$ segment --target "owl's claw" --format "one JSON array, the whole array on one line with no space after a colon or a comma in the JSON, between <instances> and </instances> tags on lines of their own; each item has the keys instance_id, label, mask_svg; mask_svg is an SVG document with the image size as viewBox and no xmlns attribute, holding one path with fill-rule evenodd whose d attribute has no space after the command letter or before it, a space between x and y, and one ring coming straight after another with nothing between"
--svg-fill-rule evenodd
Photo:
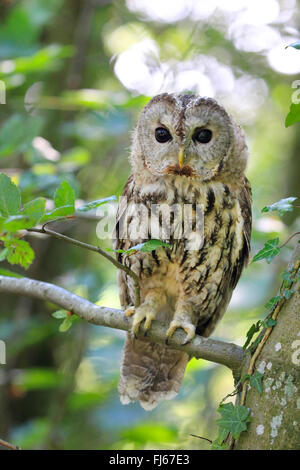
<instances>
[{"instance_id":1,"label":"owl's claw","mask_svg":"<svg viewBox=\"0 0 300 470\"><path fill-rule=\"evenodd\" d=\"M185 345L192 341L195 335L195 326L191 323L187 321L185 321L173 320L170 324L168 331L167 329L166 338L166 343L167 345L170 338L171 338L176 330L176 329L181 328L185 331L187 335L183 344L181 345Z\"/></svg>"},{"instance_id":2,"label":"owl's claw","mask_svg":"<svg viewBox=\"0 0 300 470\"><path fill-rule=\"evenodd\" d=\"M129 307L124 311L124 315L128 318L132 316L133 315L135 311L135 307L131 306Z\"/></svg>"},{"instance_id":3,"label":"owl's claw","mask_svg":"<svg viewBox=\"0 0 300 470\"><path fill-rule=\"evenodd\" d=\"M156 313L149 308L149 305L144 304L146 305L141 304L137 309L134 309L134 307L131 307L125 311L125 315L128 317L133 315L134 314L133 322L131 330L135 337L137 337L141 323L145 320L145 322L143 328L144 332L144 336L146 336L148 330L150 329L152 321L156 318ZM127 310L129 310L128 314Z\"/></svg>"}]
</instances>

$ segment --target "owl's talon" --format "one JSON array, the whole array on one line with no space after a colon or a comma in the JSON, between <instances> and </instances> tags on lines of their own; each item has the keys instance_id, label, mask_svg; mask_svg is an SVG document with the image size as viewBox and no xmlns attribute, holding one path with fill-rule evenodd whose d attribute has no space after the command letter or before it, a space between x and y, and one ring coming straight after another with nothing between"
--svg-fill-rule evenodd
<instances>
[{"instance_id":1,"label":"owl's talon","mask_svg":"<svg viewBox=\"0 0 300 470\"><path fill-rule=\"evenodd\" d=\"M143 304L137 308L134 315L132 327L132 332L136 335L138 335L139 330L142 323L145 319L145 323L143 327L144 332L144 336L146 336L147 332L150 328L153 320L155 319L156 315L156 313L149 308L149 305L145 304L143 306Z\"/></svg>"},{"instance_id":2,"label":"owl's talon","mask_svg":"<svg viewBox=\"0 0 300 470\"><path fill-rule=\"evenodd\" d=\"M124 312L124 315L128 318L132 316L135 312L135 307L133 306L129 306L131 307L126 308Z\"/></svg>"},{"instance_id":3,"label":"owl's talon","mask_svg":"<svg viewBox=\"0 0 300 470\"><path fill-rule=\"evenodd\" d=\"M178 328L182 328L185 332L187 335L185 340L183 344L181 345L185 345L191 342L195 335L195 326L191 323L186 321L184 322L173 320L170 324L169 328L167 331L166 336L167 336L166 340L166 344L168 344L168 340L172 337L174 333Z\"/></svg>"}]
</instances>

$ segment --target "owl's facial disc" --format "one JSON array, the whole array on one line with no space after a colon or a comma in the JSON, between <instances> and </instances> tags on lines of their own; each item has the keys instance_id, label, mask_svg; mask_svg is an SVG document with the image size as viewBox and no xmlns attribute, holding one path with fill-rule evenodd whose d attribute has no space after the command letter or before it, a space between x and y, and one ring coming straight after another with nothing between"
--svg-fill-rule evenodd
<instances>
[{"instance_id":1,"label":"owl's facial disc","mask_svg":"<svg viewBox=\"0 0 300 470\"><path fill-rule=\"evenodd\" d=\"M137 130L137 135L139 147L139 154L142 158L143 165L152 175L162 176L168 174L174 174L187 177L199 177L203 182L215 177L222 168L223 163L227 157L233 136L231 119L223 109L214 100L192 96L161 94L152 99L145 108L140 118Z\"/></svg>"}]
</instances>

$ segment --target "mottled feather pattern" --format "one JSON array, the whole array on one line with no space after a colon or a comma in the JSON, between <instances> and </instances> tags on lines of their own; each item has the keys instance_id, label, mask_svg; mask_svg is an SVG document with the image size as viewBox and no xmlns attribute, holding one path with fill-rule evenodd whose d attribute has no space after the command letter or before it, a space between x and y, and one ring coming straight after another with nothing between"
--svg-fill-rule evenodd
<instances>
[{"instance_id":1,"label":"mottled feather pattern","mask_svg":"<svg viewBox=\"0 0 300 470\"><path fill-rule=\"evenodd\" d=\"M251 187L244 174L248 156L244 133L220 105L213 100L192 95L175 95L163 94L153 98L143 110L134 133L131 157L132 174L125 185L123 193L124 199L119 206L115 248L127 249L150 238L159 238L171 244L171 248L161 247L149 253L137 252L126 257L118 254L118 260L126 264L139 276L141 293L141 306L134 312L133 334L128 334L124 349L119 386L121 401L125 404L138 400L146 410L153 409L161 400L173 398L178 392L189 358L187 354L150 341L146 338L134 338L142 322L149 329L153 318L168 325L167 337L171 336L177 328L183 328L189 342L196 333L206 337L210 335L225 312L233 291L249 258L251 225ZM175 234L181 223L176 210L190 204L193 217L191 224L194 231L196 225L195 220L200 206L203 212L203 233L195 231L193 238L202 242L198 249L189 249L189 239L184 236L178 239ZM161 214L158 219L159 226L165 236L153 236L149 222L153 214L153 205L166 204L176 208L171 215L171 232L166 236L166 222ZM125 309L135 304L133 281L124 271L119 271L118 278L121 305ZM207 145L199 144L194 138L195 130L208 127L213 137ZM155 131L157 127L167 128L172 138L162 145L154 140ZM147 228L144 237L136 237L136 225ZM179 149L184 149L184 165L178 163ZM125 220L128 227L128 237L122 237Z\"/></svg>"}]
</instances>

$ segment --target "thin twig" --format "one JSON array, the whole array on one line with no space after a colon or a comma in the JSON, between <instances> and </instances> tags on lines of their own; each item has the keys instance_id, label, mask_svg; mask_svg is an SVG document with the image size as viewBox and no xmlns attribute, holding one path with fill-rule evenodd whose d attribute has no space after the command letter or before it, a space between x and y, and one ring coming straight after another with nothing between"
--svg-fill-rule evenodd
<instances>
[{"instance_id":1,"label":"thin twig","mask_svg":"<svg viewBox=\"0 0 300 470\"><path fill-rule=\"evenodd\" d=\"M9 448L11 450L21 450L21 448L15 445L1 439L0 440L0 445L4 447Z\"/></svg>"},{"instance_id":2,"label":"thin twig","mask_svg":"<svg viewBox=\"0 0 300 470\"><path fill-rule=\"evenodd\" d=\"M210 443L211 445L213 441L207 438L200 436L192 434L190 434L190 436L198 438L206 441Z\"/></svg>"},{"instance_id":3,"label":"thin twig","mask_svg":"<svg viewBox=\"0 0 300 470\"><path fill-rule=\"evenodd\" d=\"M140 294L139 279L137 275L128 267L117 261L114 257L110 255L99 247L77 240L62 234L51 229L47 228L47 224L51 222L49 221L44 224L41 229L35 228L27 229L28 232L32 232L46 234L58 239L66 241L66 242L94 252L100 254L113 264L116 268L120 269L127 273L133 280L134 284L135 296L135 307L138 307L140 304Z\"/></svg>"},{"instance_id":4,"label":"thin twig","mask_svg":"<svg viewBox=\"0 0 300 470\"><path fill-rule=\"evenodd\" d=\"M279 248L281 249L282 248L289 243L289 242L294 236L299 235L300 235L300 232L296 232L292 234Z\"/></svg>"}]
</instances>

